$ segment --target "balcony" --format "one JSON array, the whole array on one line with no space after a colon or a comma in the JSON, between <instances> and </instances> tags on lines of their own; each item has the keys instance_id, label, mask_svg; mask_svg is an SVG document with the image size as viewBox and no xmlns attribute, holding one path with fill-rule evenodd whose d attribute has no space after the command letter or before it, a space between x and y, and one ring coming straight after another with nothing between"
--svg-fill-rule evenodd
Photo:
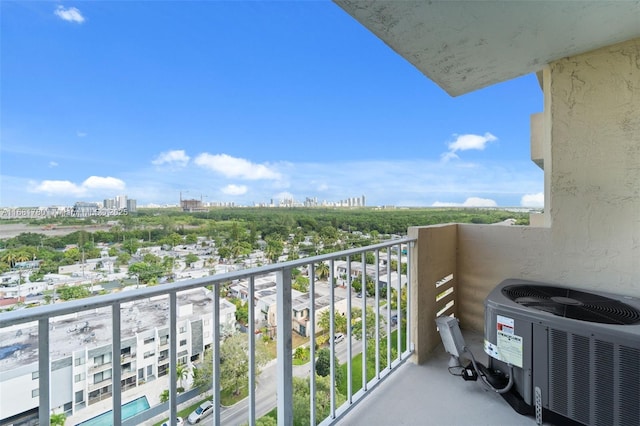
<instances>
[{"instance_id":1,"label":"balcony","mask_svg":"<svg viewBox=\"0 0 640 426\"><path fill-rule=\"evenodd\" d=\"M2 332L9 332L37 321L38 341L38 367L49 374L39 374L39 388L51 390L39 394L39 422L46 424L52 411L58 409L60 398L52 372L46 367L61 354L55 334L58 318L85 312L104 319L110 313L108 334L97 338L111 340L113 353L121 353L121 341L132 338L130 330L125 330L124 313L133 302L147 303L165 297L168 301L168 335L177 335L178 298L181 292L211 286L210 297L213 301L212 331L213 335L214 372L220 369L220 342L219 287L221 283L241 279L249 280L249 302L254 304L255 294L254 284L257 277L275 273L277 284L277 306L276 323L288 326L277 326L277 382L269 397L273 398L273 403L266 412L263 405L257 408L255 391L250 391L245 410L240 419L230 419L217 408L213 415L214 424L254 423L256 419L277 405L278 417L291 424L294 415L292 406L294 369L292 363L292 270L298 268L309 270L309 318L316 318L316 286L323 285L316 278L316 267L321 264L328 266L328 278L325 285L330 300L338 300L337 291L350 296L342 297L343 305L342 311L336 310L336 304L328 304L331 318L342 314L351 319L355 308L361 308L363 324L367 324L367 315L374 311L374 330L361 327L363 337L371 336L370 341L359 342L352 327L347 328L345 342L341 342L342 350L341 358L347 362L349 374L358 369L362 370L364 364L351 361L360 349L365 353L368 345L374 345L377 353L375 377L363 384L365 389L371 389L384 378L390 375L410 357L412 344L409 333L412 317L410 305L404 310L396 310L401 331L391 319L392 310L382 306L402 306L401 292L384 291L379 286L370 294L358 299L351 283L342 288L328 284L337 282L335 261L346 260L348 264L365 261L365 254L372 254L378 265L381 253L401 253L416 242L413 238L405 238L356 249L198 279L58 304L34 309L10 312L3 315ZM89 386L89 405L110 398L114 424L139 424L159 416L176 418L178 403L184 401L185 394L178 395L176 380L167 380L170 396L168 401L123 422L121 410L116 409L129 397L124 392L135 388L135 368L127 368L117 363L109 363L113 376L123 380L106 380ZM327 421L332 422L354 404L368 395L366 391L351 391L362 385L348 382L349 400L341 406L337 402L335 386L331 391L331 412ZM175 377L178 360L177 338L167 338L167 354L161 354L158 360L168 364L167 377ZM250 370L248 388L255 389L256 369L254 354L256 329L254 318L250 318L247 336L249 343ZM403 271L411 275L411 256L390 255L397 259L395 271L400 278ZM219 372L212 379L211 387L214 400L220 400ZM315 371L316 348L311 344L311 361L308 371ZM329 338L329 347L332 354L337 355L338 343ZM318 334L314 320L309 322L309 335ZM167 328L162 314L155 326L159 329ZM400 279L389 284L391 288L401 289L403 283ZM314 424L320 422L319 414L312 411L310 415ZM332 355L331 379L337 374ZM329 337L337 333L332 323L328 332ZM315 388L315 375L310 376L311 389ZM407 301L411 300L412 291L408 289ZM387 263L387 274L391 273L391 264ZM372 282L380 282L377 272ZM248 309L251 317L255 311L252 306ZM359 284L366 286L365 275ZM391 336L406 335L404 340ZM391 301L392 293L397 299ZM98 371L92 366L90 372Z\"/></svg>"}]
</instances>

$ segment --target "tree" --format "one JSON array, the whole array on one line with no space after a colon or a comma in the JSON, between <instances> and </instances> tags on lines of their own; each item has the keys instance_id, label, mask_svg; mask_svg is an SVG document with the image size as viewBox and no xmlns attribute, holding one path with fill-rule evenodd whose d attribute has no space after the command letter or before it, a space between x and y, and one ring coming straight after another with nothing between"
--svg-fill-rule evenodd
<instances>
[{"instance_id":1,"label":"tree","mask_svg":"<svg viewBox=\"0 0 640 426\"><path fill-rule=\"evenodd\" d=\"M347 320L345 316L337 312L334 312L334 333L342 332L340 333L346 333L347 329ZM330 310L324 310L320 315L318 322L319 327L325 332L328 333L330 332Z\"/></svg>"},{"instance_id":2,"label":"tree","mask_svg":"<svg viewBox=\"0 0 640 426\"><path fill-rule=\"evenodd\" d=\"M57 290L60 299L64 300L64 301L68 300L84 298L89 296L90 294L89 290L86 287L78 285L80 286L65 286Z\"/></svg>"},{"instance_id":3,"label":"tree","mask_svg":"<svg viewBox=\"0 0 640 426\"><path fill-rule=\"evenodd\" d=\"M255 422L256 426L277 426L277 420L269 415L266 415L260 418Z\"/></svg>"},{"instance_id":4,"label":"tree","mask_svg":"<svg viewBox=\"0 0 640 426\"><path fill-rule=\"evenodd\" d=\"M78 248L74 247L69 249L64 252L64 260L70 264L76 263L81 260L82 256L82 254Z\"/></svg>"},{"instance_id":5,"label":"tree","mask_svg":"<svg viewBox=\"0 0 640 426\"><path fill-rule=\"evenodd\" d=\"M145 253L143 257L143 261L149 264L156 264L156 265L161 263L161 258L157 256L152 253Z\"/></svg>"},{"instance_id":6,"label":"tree","mask_svg":"<svg viewBox=\"0 0 640 426\"><path fill-rule=\"evenodd\" d=\"M310 423L310 378L293 377L293 417L295 426L308 426ZM331 405L331 391L332 385L329 377L317 377L315 391L315 406L317 419L323 419L329 416ZM336 389L335 395L336 399L336 406L340 406L346 401L346 397Z\"/></svg>"},{"instance_id":7,"label":"tree","mask_svg":"<svg viewBox=\"0 0 640 426\"><path fill-rule=\"evenodd\" d=\"M197 236L196 234L190 233L185 238L185 243L189 244L193 244L197 243Z\"/></svg>"},{"instance_id":8,"label":"tree","mask_svg":"<svg viewBox=\"0 0 640 426\"><path fill-rule=\"evenodd\" d=\"M220 374L220 382L221 388L233 392L234 395L238 395L242 387L248 383L249 362L248 355L248 340L246 336L241 334L235 334L225 340L220 347L220 361L221 365ZM255 351L255 355L256 367L258 368L266 363L268 359L268 355L265 346L256 342Z\"/></svg>"},{"instance_id":9,"label":"tree","mask_svg":"<svg viewBox=\"0 0 640 426\"><path fill-rule=\"evenodd\" d=\"M375 329L376 325L375 312L373 308L367 305L366 310L365 327L366 333L366 337L367 341L375 337ZM352 309L352 334L356 339L361 340L362 338L362 330L361 309L356 307ZM383 324L383 321L381 321L381 328Z\"/></svg>"},{"instance_id":10,"label":"tree","mask_svg":"<svg viewBox=\"0 0 640 426\"><path fill-rule=\"evenodd\" d=\"M232 391L236 396L240 391L242 385L248 383L248 341L246 335L240 334L235 334L224 341L221 346L220 351L220 361L221 365L220 374L220 382L222 390ZM206 350L201 363L192 369L193 387L206 389L211 386L213 374L213 362L212 358L213 354L211 350ZM256 339L255 351L256 375L260 375L260 367L266 364L269 358L265 343Z\"/></svg>"},{"instance_id":11,"label":"tree","mask_svg":"<svg viewBox=\"0 0 640 426\"><path fill-rule=\"evenodd\" d=\"M187 267L191 267L192 264L199 261L201 259L196 254L192 253L188 253L185 257L185 263Z\"/></svg>"},{"instance_id":12,"label":"tree","mask_svg":"<svg viewBox=\"0 0 640 426\"><path fill-rule=\"evenodd\" d=\"M122 248L128 253L132 255L136 253L140 245L139 245L138 241L132 238L129 239L122 243Z\"/></svg>"},{"instance_id":13,"label":"tree","mask_svg":"<svg viewBox=\"0 0 640 426\"><path fill-rule=\"evenodd\" d=\"M323 377L330 375L330 350L327 348L323 348L318 351L318 357L316 363L316 374Z\"/></svg>"},{"instance_id":14,"label":"tree","mask_svg":"<svg viewBox=\"0 0 640 426\"><path fill-rule=\"evenodd\" d=\"M236 307L236 321L239 322L244 325L247 325L249 320L248 317L248 303L243 303L241 299L239 299L232 300Z\"/></svg>"},{"instance_id":15,"label":"tree","mask_svg":"<svg viewBox=\"0 0 640 426\"><path fill-rule=\"evenodd\" d=\"M58 413L56 414L51 414L50 417L50 425L53 426L64 426L66 422L66 414L64 413Z\"/></svg>"},{"instance_id":16,"label":"tree","mask_svg":"<svg viewBox=\"0 0 640 426\"><path fill-rule=\"evenodd\" d=\"M187 379L188 375L188 366L184 364L177 364L176 367L176 373L177 379L179 382L180 388L184 388L183 384L183 380Z\"/></svg>"},{"instance_id":17,"label":"tree","mask_svg":"<svg viewBox=\"0 0 640 426\"><path fill-rule=\"evenodd\" d=\"M165 402L169 401L170 395L170 393L168 389L166 389L162 391L159 398L161 403L165 403Z\"/></svg>"},{"instance_id":18,"label":"tree","mask_svg":"<svg viewBox=\"0 0 640 426\"><path fill-rule=\"evenodd\" d=\"M295 278L292 284L292 288L301 292L305 293L308 291L309 285L309 278L304 276L300 274L298 274Z\"/></svg>"},{"instance_id":19,"label":"tree","mask_svg":"<svg viewBox=\"0 0 640 426\"><path fill-rule=\"evenodd\" d=\"M123 252L118 255L116 260L116 264L121 265L127 265L130 260L131 260L131 256L129 253Z\"/></svg>"},{"instance_id":20,"label":"tree","mask_svg":"<svg viewBox=\"0 0 640 426\"><path fill-rule=\"evenodd\" d=\"M330 273L330 269L328 264L324 262L320 262L316 267L316 276L317 276L319 280L325 280L329 277Z\"/></svg>"},{"instance_id":21,"label":"tree","mask_svg":"<svg viewBox=\"0 0 640 426\"><path fill-rule=\"evenodd\" d=\"M273 263L274 263L278 260L279 256L283 253L284 245L282 241L279 237L274 236L270 236L267 240L267 246L265 252L266 257Z\"/></svg>"}]
</instances>

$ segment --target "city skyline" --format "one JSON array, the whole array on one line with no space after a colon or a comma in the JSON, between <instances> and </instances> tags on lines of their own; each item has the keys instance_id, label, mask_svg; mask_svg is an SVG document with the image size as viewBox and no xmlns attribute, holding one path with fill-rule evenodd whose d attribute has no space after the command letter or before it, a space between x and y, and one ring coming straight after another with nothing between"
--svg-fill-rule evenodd
<instances>
[{"instance_id":1,"label":"city skyline","mask_svg":"<svg viewBox=\"0 0 640 426\"><path fill-rule=\"evenodd\" d=\"M529 158L529 116L542 110L542 93L534 75L529 75L453 99L330 2L268 3L238 2L153 2L63 3L2 1L2 121L0 207L70 205L77 201L99 202L115 193L126 193L142 206L176 204L177 193L204 201L252 206L282 199L339 200L366 193L368 206L513 206L542 207L543 173ZM114 32L112 23L119 22L119 30Z\"/></svg>"}]
</instances>

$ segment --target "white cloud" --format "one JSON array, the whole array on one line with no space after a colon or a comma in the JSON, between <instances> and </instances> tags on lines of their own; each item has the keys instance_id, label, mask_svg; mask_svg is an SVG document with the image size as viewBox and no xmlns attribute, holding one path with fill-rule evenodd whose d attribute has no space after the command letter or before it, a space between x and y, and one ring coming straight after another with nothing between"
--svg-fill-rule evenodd
<instances>
[{"instance_id":1,"label":"white cloud","mask_svg":"<svg viewBox=\"0 0 640 426\"><path fill-rule=\"evenodd\" d=\"M495 141L498 139L492 134L488 132L483 135L466 134L464 135L457 135L456 140L448 144L449 152L443 153L441 157L444 162L458 158L456 152L470 150L483 150L489 142Z\"/></svg>"},{"instance_id":2,"label":"white cloud","mask_svg":"<svg viewBox=\"0 0 640 426\"><path fill-rule=\"evenodd\" d=\"M496 207L497 203L495 200L491 199L475 197L469 197L462 203L447 202L443 202L437 201L432 204L433 207Z\"/></svg>"},{"instance_id":3,"label":"white cloud","mask_svg":"<svg viewBox=\"0 0 640 426\"><path fill-rule=\"evenodd\" d=\"M50 161L49 163L49 167L54 168L52 167L57 167L58 165L58 163L54 161Z\"/></svg>"},{"instance_id":4,"label":"white cloud","mask_svg":"<svg viewBox=\"0 0 640 426\"><path fill-rule=\"evenodd\" d=\"M111 177L105 177L91 176L79 185L67 180L44 180L39 183L35 182L30 182L30 192L43 193L49 195L83 196L88 194L95 190L116 190L120 191L125 189L125 182L119 179Z\"/></svg>"},{"instance_id":5,"label":"white cloud","mask_svg":"<svg viewBox=\"0 0 640 426\"><path fill-rule=\"evenodd\" d=\"M161 152L153 161L152 159L152 164L157 165L169 164L183 167L187 165L189 161L190 157L186 154L184 150L170 150L172 151Z\"/></svg>"},{"instance_id":6,"label":"white cloud","mask_svg":"<svg viewBox=\"0 0 640 426\"><path fill-rule=\"evenodd\" d=\"M82 187L75 184L69 181L63 180L45 180L39 183L32 183L32 192L45 193L51 195L82 195L86 191Z\"/></svg>"},{"instance_id":7,"label":"white cloud","mask_svg":"<svg viewBox=\"0 0 640 426\"><path fill-rule=\"evenodd\" d=\"M77 8L73 7L66 8L60 4L55 11L54 14L65 21L79 23L84 23L85 19Z\"/></svg>"},{"instance_id":8,"label":"white cloud","mask_svg":"<svg viewBox=\"0 0 640 426\"><path fill-rule=\"evenodd\" d=\"M193 160L197 165L223 175L228 178L240 178L250 180L256 180L269 179L276 180L281 178L280 174L268 166L263 164L255 164L245 159L232 157L226 154L218 154L214 155L207 153L202 153Z\"/></svg>"},{"instance_id":9,"label":"white cloud","mask_svg":"<svg viewBox=\"0 0 640 426\"><path fill-rule=\"evenodd\" d=\"M248 190L247 186L243 185L239 185L231 184L225 187L221 190L224 194L231 195L241 195L245 194Z\"/></svg>"},{"instance_id":10,"label":"white cloud","mask_svg":"<svg viewBox=\"0 0 640 426\"><path fill-rule=\"evenodd\" d=\"M533 194L526 194L522 197L521 202L521 206L528 207L544 207L544 192Z\"/></svg>"},{"instance_id":11,"label":"white cloud","mask_svg":"<svg viewBox=\"0 0 640 426\"><path fill-rule=\"evenodd\" d=\"M104 189L123 190L126 186L123 180L111 177L107 177L91 176L82 183L82 187L88 189Z\"/></svg>"}]
</instances>

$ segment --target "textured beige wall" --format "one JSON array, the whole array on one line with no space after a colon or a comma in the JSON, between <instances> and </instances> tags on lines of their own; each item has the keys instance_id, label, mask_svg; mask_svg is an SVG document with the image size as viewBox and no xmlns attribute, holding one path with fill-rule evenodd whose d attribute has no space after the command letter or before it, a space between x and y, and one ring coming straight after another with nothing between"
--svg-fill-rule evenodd
<instances>
[{"instance_id":1,"label":"textured beige wall","mask_svg":"<svg viewBox=\"0 0 640 426\"><path fill-rule=\"evenodd\" d=\"M462 327L482 331L484 326L484 299L494 286L506 278L523 278L640 297L640 38L552 63L543 71L543 86L545 94L542 129L538 126L536 132L550 143L543 143L545 176L545 216L539 227L510 227L483 225L455 225L455 233L449 225L446 230L424 231L431 228L410 228L410 235L418 236L416 274L418 282L417 297L412 305L418 314L416 325L417 359L421 363L440 339L431 326L433 320L431 283L443 269L455 268L457 284L457 315Z\"/></svg>"},{"instance_id":2,"label":"textured beige wall","mask_svg":"<svg viewBox=\"0 0 640 426\"><path fill-rule=\"evenodd\" d=\"M525 278L631 295L640 297L640 38L555 62L545 70L543 86L545 91L544 132L551 140L544 159L546 187L545 210L551 221L545 221L546 228L499 227L468 225L458 225L458 262L459 307L462 325L479 330L483 328L483 301L491 288L508 277Z\"/></svg>"},{"instance_id":3,"label":"textured beige wall","mask_svg":"<svg viewBox=\"0 0 640 426\"><path fill-rule=\"evenodd\" d=\"M440 344L440 338L436 328L435 321L437 310L436 296L439 292L435 283L450 274L454 274L454 285L457 278L456 265L457 225L439 225L427 227L409 227L408 236L419 239L414 246L411 268L412 286L411 311L413 315L411 333L412 341L415 347L413 360L418 363L424 362L434 348ZM457 315L457 294L454 300L455 305L453 312Z\"/></svg>"}]
</instances>

